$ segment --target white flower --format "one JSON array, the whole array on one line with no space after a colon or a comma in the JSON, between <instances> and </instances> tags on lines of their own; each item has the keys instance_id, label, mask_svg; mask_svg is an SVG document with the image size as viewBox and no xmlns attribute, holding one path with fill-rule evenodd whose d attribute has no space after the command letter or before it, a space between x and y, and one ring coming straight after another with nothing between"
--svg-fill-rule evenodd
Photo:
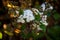
<instances>
[{"instance_id":1,"label":"white flower","mask_svg":"<svg viewBox=\"0 0 60 40\"><path fill-rule=\"evenodd\" d=\"M20 15L17 20L18 23L22 22L20 23L25 23L25 20L23 19L23 15Z\"/></svg>"},{"instance_id":2,"label":"white flower","mask_svg":"<svg viewBox=\"0 0 60 40\"><path fill-rule=\"evenodd\" d=\"M30 19L28 18L27 17L26 22L30 22Z\"/></svg>"},{"instance_id":3,"label":"white flower","mask_svg":"<svg viewBox=\"0 0 60 40\"><path fill-rule=\"evenodd\" d=\"M53 8L53 6L50 6L51 11Z\"/></svg>"},{"instance_id":4,"label":"white flower","mask_svg":"<svg viewBox=\"0 0 60 40\"><path fill-rule=\"evenodd\" d=\"M26 18L26 21L29 22L35 19L33 15L33 12L31 10L27 9L28 10L24 10L24 13L23 18Z\"/></svg>"},{"instance_id":5,"label":"white flower","mask_svg":"<svg viewBox=\"0 0 60 40\"><path fill-rule=\"evenodd\" d=\"M39 21L46 26L49 24L45 21Z\"/></svg>"},{"instance_id":6,"label":"white flower","mask_svg":"<svg viewBox=\"0 0 60 40\"><path fill-rule=\"evenodd\" d=\"M22 20L21 23L25 23L25 20Z\"/></svg>"},{"instance_id":7,"label":"white flower","mask_svg":"<svg viewBox=\"0 0 60 40\"><path fill-rule=\"evenodd\" d=\"M15 12L18 14L19 14L19 11L16 10Z\"/></svg>"},{"instance_id":8,"label":"white flower","mask_svg":"<svg viewBox=\"0 0 60 40\"><path fill-rule=\"evenodd\" d=\"M45 21L43 24L46 26L49 24Z\"/></svg>"},{"instance_id":9,"label":"white flower","mask_svg":"<svg viewBox=\"0 0 60 40\"><path fill-rule=\"evenodd\" d=\"M43 15L43 12L38 13L41 15Z\"/></svg>"},{"instance_id":10,"label":"white flower","mask_svg":"<svg viewBox=\"0 0 60 40\"><path fill-rule=\"evenodd\" d=\"M46 27L48 24L46 21L47 19L47 15L43 15L42 18L42 20L40 22L44 24Z\"/></svg>"},{"instance_id":11,"label":"white flower","mask_svg":"<svg viewBox=\"0 0 60 40\"><path fill-rule=\"evenodd\" d=\"M45 19L46 21L47 19L47 15L44 15Z\"/></svg>"},{"instance_id":12,"label":"white flower","mask_svg":"<svg viewBox=\"0 0 60 40\"><path fill-rule=\"evenodd\" d=\"M24 10L24 14L19 16L18 18L19 18L17 22L21 22L24 23L26 21L22 19L26 19L27 22L29 22L35 19L33 15L33 12L31 10L27 9L28 10Z\"/></svg>"},{"instance_id":13,"label":"white flower","mask_svg":"<svg viewBox=\"0 0 60 40\"><path fill-rule=\"evenodd\" d=\"M16 21L19 23L22 22L20 23L25 23L25 21L21 19Z\"/></svg>"},{"instance_id":14,"label":"white flower","mask_svg":"<svg viewBox=\"0 0 60 40\"><path fill-rule=\"evenodd\" d=\"M50 6L50 7L45 10L46 11L54 9L53 8L53 6Z\"/></svg>"},{"instance_id":15,"label":"white flower","mask_svg":"<svg viewBox=\"0 0 60 40\"><path fill-rule=\"evenodd\" d=\"M45 8L45 4L44 2L41 6L44 12Z\"/></svg>"},{"instance_id":16,"label":"white flower","mask_svg":"<svg viewBox=\"0 0 60 40\"><path fill-rule=\"evenodd\" d=\"M42 21L46 21L47 19L47 15L43 15L42 17Z\"/></svg>"}]
</instances>

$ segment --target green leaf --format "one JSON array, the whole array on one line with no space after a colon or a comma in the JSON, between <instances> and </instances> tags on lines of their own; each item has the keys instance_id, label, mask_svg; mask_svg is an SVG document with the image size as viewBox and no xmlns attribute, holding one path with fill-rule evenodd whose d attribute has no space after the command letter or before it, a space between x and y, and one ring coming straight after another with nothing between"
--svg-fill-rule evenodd
<instances>
[{"instance_id":1,"label":"green leaf","mask_svg":"<svg viewBox=\"0 0 60 40\"><path fill-rule=\"evenodd\" d=\"M32 36L35 40L37 35L35 32L35 31L32 31Z\"/></svg>"},{"instance_id":2,"label":"green leaf","mask_svg":"<svg viewBox=\"0 0 60 40\"><path fill-rule=\"evenodd\" d=\"M21 36L24 38L26 38L26 33L25 35L23 31L21 34Z\"/></svg>"},{"instance_id":3,"label":"green leaf","mask_svg":"<svg viewBox=\"0 0 60 40\"><path fill-rule=\"evenodd\" d=\"M43 30L43 32L46 32L46 26L42 24L41 23L40 28L44 29Z\"/></svg>"},{"instance_id":4,"label":"green leaf","mask_svg":"<svg viewBox=\"0 0 60 40\"><path fill-rule=\"evenodd\" d=\"M32 34L31 32L27 34L27 38L29 38L33 35Z\"/></svg>"},{"instance_id":5,"label":"green leaf","mask_svg":"<svg viewBox=\"0 0 60 40\"><path fill-rule=\"evenodd\" d=\"M23 10L21 8L19 11L20 15L23 14Z\"/></svg>"},{"instance_id":6,"label":"green leaf","mask_svg":"<svg viewBox=\"0 0 60 40\"><path fill-rule=\"evenodd\" d=\"M27 27L26 26L25 24L22 24L21 30L23 30Z\"/></svg>"},{"instance_id":7,"label":"green leaf","mask_svg":"<svg viewBox=\"0 0 60 40\"><path fill-rule=\"evenodd\" d=\"M40 21L40 15L38 14L39 15L35 15L35 20Z\"/></svg>"},{"instance_id":8,"label":"green leaf","mask_svg":"<svg viewBox=\"0 0 60 40\"><path fill-rule=\"evenodd\" d=\"M0 31L0 39L2 39L2 33Z\"/></svg>"},{"instance_id":9,"label":"green leaf","mask_svg":"<svg viewBox=\"0 0 60 40\"><path fill-rule=\"evenodd\" d=\"M53 40L60 40L60 26L56 25L55 26L48 29L48 33L50 37L52 37Z\"/></svg>"},{"instance_id":10,"label":"green leaf","mask_svg":"<svg viewBox=\"0 0 60 40\"><path fill-rule=\"evenodd\" d=\"M40 32L38 36L36 37L41 38L44 36L44 32Z\"/></svg>"},{"instance_id":11,"label":"green leaf","mask_svg":"<svg viewBox=\"0 0 60 40\"><path fill-rule=\"evenodd\" d=\"M8 31L4 31L7 35L12 36L13 36L13 33Z\"/></svg>"},{"instance_id":12,"label":"green leaf","mask_svg":"<svg viewBox=\"0 0 60 40\"><path fill-rule=\"evenodd\" d=\"M35 5L35 8L39 9L40 7L40 5Z\"/></svg>"},{"instance_id":13,"label":"green leaf","mask_svg":"<svg viewBox=\"0 0 60 40\"><path fill-rule=\"evenodd\" d=\"M55 20L59 20L60 18L60 14L56 13L53 15L53 16Z\"/></svg>"}]
</instances>

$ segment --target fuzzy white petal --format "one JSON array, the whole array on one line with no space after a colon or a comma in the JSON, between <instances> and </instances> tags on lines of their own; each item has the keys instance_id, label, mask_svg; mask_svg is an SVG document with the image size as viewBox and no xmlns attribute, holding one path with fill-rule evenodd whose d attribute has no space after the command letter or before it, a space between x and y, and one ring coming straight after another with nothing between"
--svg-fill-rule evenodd
<instances>
[{"instance_id":1,"label":"fuzzy white petal","mask_svg":"<svg viewBox=\"0 0 60 40\"><path fill-rule=\"evenodd\" d=\"M18 14L19 14L19 11L16 10L15 12Z\"/></svg>"},{"instance_id":2,"label":"fuzzy white petal","mask_svg":"<svg viewBox=\"0 0 60 40\"><path fill-rule=\"evenodd\" d=\"M50 6L50 9L53 9L53 6Z\"/></svg>"},{"instance_id":3,"label":"fuzzy white petal","mask_svg":"<svg viewBox=\"0 0 60 40\"><path fill-rule=\"evenodd\" d=\"M43 12L45 9L45 4L44 2L41 6L43 8Z\"/></svg>"}]
</instances>

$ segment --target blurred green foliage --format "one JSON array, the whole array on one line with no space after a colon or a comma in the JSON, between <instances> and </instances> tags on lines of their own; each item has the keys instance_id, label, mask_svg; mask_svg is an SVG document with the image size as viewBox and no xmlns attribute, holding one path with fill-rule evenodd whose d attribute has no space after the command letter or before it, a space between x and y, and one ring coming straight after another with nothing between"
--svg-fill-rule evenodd
<instances>
[{"instance_id":1,"label":"blurred green foliage","mask_svg":"<svg viewBox=\"0 0 60 40\"><path fill-rule=\"evenodd\" d=\"M56 25L48 29L48 35L54 40L60 40L60 26Z\"/></svg>"},{"instance_id":2,"label":"blurred green foliage","mask_svg":"<svg viewBox=\"0 0 60 40\"><path fill-rule=\"evenodd\" d=\"M2 33L0 31L0 39L2 39Z\"/></svg>"}]
</instances>

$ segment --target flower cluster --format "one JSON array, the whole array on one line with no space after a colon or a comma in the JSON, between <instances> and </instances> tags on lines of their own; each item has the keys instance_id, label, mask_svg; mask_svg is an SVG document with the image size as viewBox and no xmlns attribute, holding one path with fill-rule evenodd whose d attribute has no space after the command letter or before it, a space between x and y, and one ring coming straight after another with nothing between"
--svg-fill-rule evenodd
<instances>
[{"instance_id":1,"label":"flower cluster","mask_svg":"<svg viewBox=\"0 0 60 40\"><path fill-rule=\"evenodd\" d=\"M35 34L36 32L43 31L45 32L46 31L46 27L48 25L47 18L49 16L47 14L48 14L48 12L50 12L53 8L52 5L49 4L50 4L45 2L45 3L42 3L42 5L40 6L41 8L38 9L37 8L32 8L30 9L28 8L28 9L16 8L16 10L15 9L11 10L11 13L14 13L12 14L13 17L17 17L17 19L16 19L16 23L19 23L17 24L18 25L18 24L21 25L22 28L21 29L23 29L22 31L25 33L24 30L27 30L27 27L30 31L35 31ZM19 29L17 30L17 29L15 30L16 33L19 33L20 32ZM45 14L45 12L47 13ZM29 28L27 26L29 26ZM38 35L39 33L37 34ZM10 12L9 13L10 13ZM15 19L14 20L15 20ZM27 24L28 23L28 24ZM4 28L5 28L5 27ZM26 28L25 27L26 27ZM25 29L24 28L25 28ZM31 29L31 30L30 29Z\"/></svg>"},{"instance_id":2,"label":"flower cluster","mask_svg":"<svg viewBox=\"0 0 60 40\"><path fill-rule=\"evenodd\" d=\"M33 12L32 11L28 9L29 10L24 10L24 14L20 15L18 18L17 22L26 23L24 22L29 22L35 19L33 15ZM26 19L26 20L25 21L25 19Z\"/></svg>"},{"instance_id":3,"label":"flower cluster","mask_svg":"<svg viewBox=\"0 0 60 40\"><path fill-rule=\"evenodd\" d=\"M17 22L19 23L23 23L28 22L28 23L32 21L37 21L38 23L39 21L39 25L35 23L36 24L31 24L34 26L33 29L37 28L37 30L42 30L44 29L40 28L40 24L41 26L40 22L41 23L46 26L48 25L47 20L47 16L48 15L44 14L44 11L52 10L53 8L51 5L45 2L45 3L42 4L41 7L42 10L39 11L38 9L34 8L31 9L33 10L27 9L23 10L23 14L21 14L18 18ZM47 7L48 4L49 7Z\"/></svg>"}]
</instances>

